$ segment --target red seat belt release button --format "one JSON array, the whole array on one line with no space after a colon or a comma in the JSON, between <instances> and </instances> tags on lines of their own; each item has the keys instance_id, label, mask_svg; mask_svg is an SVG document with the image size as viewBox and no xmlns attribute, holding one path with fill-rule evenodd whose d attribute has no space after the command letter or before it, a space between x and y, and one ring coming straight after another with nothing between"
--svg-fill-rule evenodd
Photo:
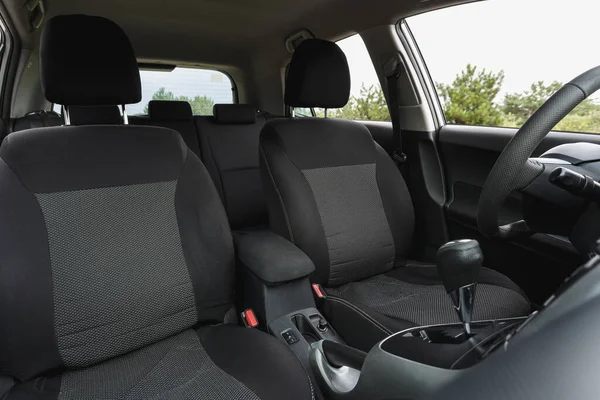
<instances>
[{"instance_id":1,"label":"red seat belt release button","mask_svg":"<svg viewBox=\"0 0 600 400\"><path fill-rule=\"evenodd\" d=\"M325 299L326 297L325 293L321 286L318 284L312 284L312 287L315 294L317 298L321 299Z\"/></svg>"},{"instance_id":2,"label":"red seat belt release button","mask_svg":"<svg viewBox=\"0 0 600 400\"><path fill-rule=\"evenodd\" d=\"M257 327L259 323L252 309L248 309L243 312L242 313L242 319L246 327L253 328Z\"/></svg>"}]
</instances>

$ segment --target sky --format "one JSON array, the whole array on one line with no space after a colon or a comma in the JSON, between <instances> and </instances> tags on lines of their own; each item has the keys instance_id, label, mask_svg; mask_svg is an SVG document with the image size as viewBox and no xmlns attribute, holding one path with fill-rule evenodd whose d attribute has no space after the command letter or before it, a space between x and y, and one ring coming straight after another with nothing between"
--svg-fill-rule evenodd
<instances>
[{"instance_id":1,"label":"sky","mask_svg":"<svg viewBox=\"0 0 600 400\"><path fill-rule=\"evenodd\" d=\"M598 31L600 12L600 2L593 0L489 0L451 7L408 18L408 24L422 53L431 75L435 82L451 83L468 63L496 72L504 70L505 80L499 98L508 92L520 92L529 88L532 83L541 80L548 82L555 80L565 83L586 70L600 64L600 49ZM358 95L362 83L369 85L379 83L361 38L357 35L338 42L349 60L352 78L352 95Z\"/></svg>"}]
</instances>

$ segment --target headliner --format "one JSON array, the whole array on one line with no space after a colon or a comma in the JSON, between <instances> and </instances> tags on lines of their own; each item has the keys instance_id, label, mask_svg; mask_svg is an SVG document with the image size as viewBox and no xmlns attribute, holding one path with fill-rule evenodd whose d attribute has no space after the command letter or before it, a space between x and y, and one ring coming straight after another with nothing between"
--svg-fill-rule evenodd
<instances>
[{"instance_id":1,"label":"headliner","mask_svg":"<svg viewBox=\"0 0 600 400\"><path fill-rule=\"evenodd\" d=\"M48 18L54 15L78 13L108 17L118 23L130 37L139 59L168 61L180 64L231 65L244 65L255 57L265 57L282 62L289 56L285 49L285 38L301 29L308 29L318 38L337 39L375 26L394 23L401 17L460 1L427 0L194 0L45 0ZM24 4L27 0L4 0L19 31L24 47L35 48L39 38L39 31L32 33L28 30Z\"/></svg>"}]
</instances>

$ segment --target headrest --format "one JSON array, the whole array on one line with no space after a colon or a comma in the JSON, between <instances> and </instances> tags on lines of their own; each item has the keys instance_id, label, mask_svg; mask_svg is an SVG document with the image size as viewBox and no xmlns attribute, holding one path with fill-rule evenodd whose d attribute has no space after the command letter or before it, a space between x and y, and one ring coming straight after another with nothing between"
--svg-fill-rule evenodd
<instances>
[{"instance_id":1,"label":"headrest","mask_svg":"<svg viewBox=\"0 0 600 400\"><path fill-rule=\"evenodd\" d=\"M350 90L350 74L346 56L336 43L317 39L309 39L302 42L295 51L289 66L286 78L285 97L285 103L290 106L298 107L341 108L348 102Z\"/></svg>"},{"instance_id":2,"label":"headrest","mask_svg":"<svg viewBox=\"0 0 600 400\"><path fill-rule=\"evenodd\" d=\"M73 106L69 107L70 125L89 125L112 124L123 124L123 119L118 106L114 105L115 106L90 106L86 107L80 106Z\"/></svg>"},{"instance_id":3,"label":"headrest","mask_svg":"<svg viewBox=\"0 0 600 400\"><path fill-rule=\"evenodd\" d=\"M161 121L184 120L193 120L193 114L191 106L188 101L169 101L151 100L148 105L148 115L151 120Z\"/></svg>"},{"instance_id":4,"label":"headrest","mask_svg":"<svg viewBox=\"0 0 600 400\"><path fill-rule=\"evenodd\" d=\"M241 104L215 104L213 108L213 114L217 123L224 124L252 124L256 122L257 109L251 105Z\"/></svg>"},{"instance_id":5,"label":"headrest","mask_svg":"<svg viewBox=\"0 0 600 400\"><path fill-rule=\"evenodd\" d=\"M141 101L141 87L139 70L134 52L130 42L123 30L113 22L105 18L80 15L55 16L47 21L41 39L40 55L41 82L45 97L50 102L68 106L87 106L133 104Z\"/></svg>"}]
</instances>

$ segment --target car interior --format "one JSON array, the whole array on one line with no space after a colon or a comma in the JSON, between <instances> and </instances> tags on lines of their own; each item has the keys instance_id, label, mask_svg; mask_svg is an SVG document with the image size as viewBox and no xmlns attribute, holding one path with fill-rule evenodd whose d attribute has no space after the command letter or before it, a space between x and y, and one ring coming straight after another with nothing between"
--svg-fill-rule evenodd
<instances>
[{"instance_id":1,"label":"car interior","mask_svg":"<svg viewBox=\"0 0 600 400\"><path fill-rule=\"evenodd\" d=\"M600 353L594 326L600 323L600 209L600 135L552 130L580 104L592 104L600 82L600 66L574 74L515 128L451 122L444 103L406 20L413 16L470 6L469 1L269 1L150 1L0 0L0 321L0 400L200 399L466 399L597 398L600 388L594 376ZM353 61L343 43L346 38L360 39L387 118L345 117L344 110L358 104ZM184 76L172 88L160 80L167 76Z\"/></svg>"}]
</instances>

